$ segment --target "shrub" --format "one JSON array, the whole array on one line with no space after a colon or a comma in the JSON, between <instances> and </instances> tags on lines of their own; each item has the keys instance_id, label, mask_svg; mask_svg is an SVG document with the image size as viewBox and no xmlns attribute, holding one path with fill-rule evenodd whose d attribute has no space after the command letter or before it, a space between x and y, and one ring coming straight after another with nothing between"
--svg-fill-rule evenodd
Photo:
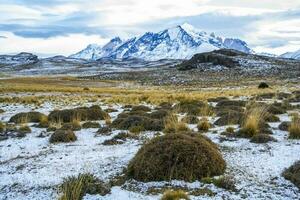
<instances>
[{"instance_id":1,"label":"shrub","mask_svg":"<svg viewBox=\"0 0 300 200\"><path fill-rule=\"evenodd\" d=\"M173 190L168 190L165 192L164 193L161 199L162 200L188 200L190 199L186 193L187 192L182 191L184 190L171 191Z\"/></svg>"},{"instance_id":2,"label":"shrub","mask_svg":"<svg viewBox=\"0 0 300 200\"><path fill-rule=\"evenodd\" d=\"M89 122L91 121L83 123L82 127L83 129L94 128L100 128L100 124L97 122Z\"/></svg>"},{"instance_id":3,"label":"shrub","mask_svg":"<svg viewBox=\"0 0 300 200\"><path fill-rule=\"evenodd\" d=\"M284 178L290 181L294 184L300 189L300 161L295 162L292 166L291 166L282 173L284 174L282 174Z\"/></svg>"},{"instance_id":4,"label":"shrub","mask_svg":"<svg viewBox=\"0 0 300 200\"><path fill-rule=\"evenodd\" d=\"M56 110L51 112L48 117L48 120L52 122L56 122L61 121L67 123L67 122L71 122L74 120L83 121L92 120L90 121L97 120L103 120L110 116L105 112L98 106L91 106L90 108L84 107L77 108L73 109L60 110Z\"/></svg>"},{"instance_id":5,"label":"shrub","mask_svg":"<svg viewBox=\"0 0 300 200\"><path fill-rule=\"evenodd\" d=\"M251 139L250 142L255 143L265 143L273 141L273 142L277 141L275 138L267 134L256 134L258 135L254 135Z\"/></svg>"},{"instance_id":6,"label":"shrub","mask_svg":"<svg viewBox=\"0 0 300 200\"><path fill-rule=\"evenodd\" d=\"M112 145L123 144L127 139L128 138L133 139L137 139L137 136L130 133L125 132L121 132L119 133L112 138L104 141L102 144L105 145Z\"/></svg>"},{"instance_id":7,"label":"shrub","mask_svg":"<svg viewBox=\"0 0 300 200\"><path fill-rule=\"evenodd\" d=\"M77 138L75 134L72 130L63 130L59 129L55 131L51 136L49 140L50 143L57 143L62 142L66 143L69 142L73 142L77 140Z\"/></svg>"},{"instance_id":8,"label":"shrub","mask_svg":"<svg viewBox=\"0 0 300 200\"><path fill-rule=\"evenodd\" d=\"M197 116L193 115L189 115L185 116L182 120L182 122L190 124L195 124L199 123L199 120Z\"/></svg>"},{"instance_id":9,"label":"shrub","mask_svg":"<svg viewBox=\"0 0 300 200\"><path fill-rule=\"evenodd\" d=\"M20 123L25 123L32 122L36 123L41 121L42 117L43 118L47 116L39 112L30 112L26 113L22 112L24 113L19 113L15 115L10 118L9 122Z\"/></svg>"},{"instance_id":10,"label":"shrub","mask_svg":"<svg viewBox=\"0 0 300 200\"><path fill-rule=\"evenodd\" d=\"M260 89L270 88L269 87L269 85L267 83L263 82L261 82L258 87Z\"/></svg>"},{"instance_id":11,"label":"shrub","mask_svg":"<svg viewBox=\"0 0 300 200\"><path fill-rule=\"evenodd\" d=\"M130 127L129 131L132 133L135 133L136 134L141 132L145 130L145 128L141 126L132 126L134 127Z\"/></svg>"},{"instance_id":12,"label":"shrub","mask_svg":"<svg viewBox=\"0 0 300 200\"><path fill-rule=\"evenodd\" d=\"M218 108L230 107L228 108L232 107L245 107L246 105L246 101L229 100L221 100L223 101L219 101L216 106Z\"/></svg>"},{"instance_id":13,"label":"shrub","mask_svg":"<svg viewBox=\"0 0 300 200\"><path fill-rule=\"evenodd\" d=\"M205 118L201 119L202 120L198 123L197 127L199 132L207 132L211 126L209 122L206 118Z\"/></svg>"},{"instance_id":14,"label":"shrub","mask_svg":"<svg viewBox=\"0 0 300 200\"><path fill-rule=\"evenodd\" d=\"M296 116L294 116L292 122L290 124L289 129L288 127L289 133L289 138L292 139L300 139L300 119L298 115Z\"/></svg>"},{"instance_id":15,"label":"shrub","mask_svg":"<svg viewBox=\"0 0 300 200\"><path fill-rule=\"evenodd\" d=\"M30 127L26 125L22 125L18 130L19 133L24 134L31 133L31 131Z\"/></svg>"},{"instance_id":16,"label":"shrub","mask_svg":"<svg viewBox=\"0 0 300 200\"><path fill-rule=\"evenodd\" d=\"M79 200L83 199L84 195L87 194L99 194L103 196L109 193L110 191L109 187L108 187L101 181L93 175L91 174L80 174L76 177L77 176L72 176L64 179L63 183L60 187L60 191L62 192L62 196L58 199L61 200Z\"/></svg>"},{"instance_id":17,"label":"shrub","mask_svg":"<svg viewBox=\"0 0 300 200\"><path fill-rule=\"evenodd\" d=\"M153 119L163 119L168 115L168 111L166 110L161 109L156 111L155 111L149 114L149 117Z\"/></svg>"},{"instance_id":18,"label":"shrub","mask_svg":"<svg viewBox=\"0 0 300 200\"><path fill-rule=\"evenodd\" d=\"M124 117L122 116L117 118L117 119L112 122L111 127L123 130L129 130L130 128L139 126L144 128L144 130L155 131L161 131L163 128L163 122L160 120L152 119L146 116L134 115L128 115L130 116Z\"/></svg>"},{"instance_id":19,"label":"shrub","mask_svg":"<svg viewBox=\"0 0 300 200\"><path fill-rule=\"evenodd\" d=\"M130 162L127 169L127 177L146 182L151 181L162 181L177 180L192 181L199 180L204 177L216 176L225 172L226 164L216 146L216 145L207 138L203 136L189 133L181 133L179 134L169 134L162 136L156 137L142 147Z\"/></svg>"}]
</instances>

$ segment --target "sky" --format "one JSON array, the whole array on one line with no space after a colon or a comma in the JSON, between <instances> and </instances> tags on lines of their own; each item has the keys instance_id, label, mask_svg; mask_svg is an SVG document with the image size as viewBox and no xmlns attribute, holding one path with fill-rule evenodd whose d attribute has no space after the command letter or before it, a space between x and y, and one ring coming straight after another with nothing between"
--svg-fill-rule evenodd
<instances>
[{"instance_id":1,"label":"sky","mask_svg":"<svg viewBox=\"0 0 300 200\"><path fill-rule=\"evenodd\" d=\"M288 51L295 51L300 49L300 0L220 0L94 0L0 0L0 54L11 54L25 51L37 54L41 56L62 55L69 55L77 52L92 43L102 45L117 35L125 39L149 31L156 32L185 23L188 23L201 30L214 33L219 36L235 38L239 38L246 41L251 48L258 52L265 52L279 55Z\"/></svg>"}]
</instances>

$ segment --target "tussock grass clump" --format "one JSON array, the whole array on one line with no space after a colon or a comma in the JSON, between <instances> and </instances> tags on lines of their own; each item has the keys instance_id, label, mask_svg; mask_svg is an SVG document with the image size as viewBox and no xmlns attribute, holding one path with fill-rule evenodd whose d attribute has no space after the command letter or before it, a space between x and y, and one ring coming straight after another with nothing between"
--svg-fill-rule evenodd
<instances>
[{"instance_id":1,"label":"tussock grass clump","mask_svg":"<svg viewBox=\"0 0 300 200\"><path fill-rule=\"evenodd\" d=\"M85 121L92 120L90 121L97 120L105 120L105 119L110 116L99 107L100 106L94 105L96 106L92 106L89 108L85 107L81 107L73 109L59 110L55 110L50 113L48 117L48 120L52 122L62 121L63 123L71 122L74 120L81 121Z\"/></svg>"},{"instance_id":2,"label":"tussock grass clump","mask_svg":"<svg viewBox=\"0 0 300 200\"><path fill-rule=\"evenodd\" d=\"M164 127L163 132L166 133L175 133L184 131L188 131L190 130L186 124L187 123L181 122L179 122L178 119L177 115L174 113L169 113L169 114L164 120Z\"/></svg>"},{"instance_id":3,"label":"tussock grass clump","mask_svg":"<svg viewBox=\"0 0 300 200\"><path fill-rule=\"evenodd\" d=\"M24 134L31 133L31 128L27 125L22 125L18 130L19 133Z\"/></svg>"},{"instance_id":4,"label":"tussock grass clump","mask_svg":"<svg viewBox=\"0 0 300 200\"><path fill-rule=\"evenodd\" d=\"M289 139L300 139L300 120L299 115L295 115L293 118L292 123L291 121L290 125L288 129L289 133Z\"/></svg>"},{"instance_id":5,"label":"tussock grass clump","mask_svg":"<svg viewBox=\"0 0 300 200\"><path fill-rule=\"evenodd\" d=\"M1 109L0 110L0 114L5 112L5 110Z\"/></svg>"},{"instance_id":6,"label":"tussock grass clump","mask_svg":"<svg viewBox=\"0 0 300 200\"><path fill-rule=\"evenodd\" d=\"M77 176L73 176L65 178L61 186L60 187L60 191L63 195L58 199L61 200L79 200L83 199L84 195L87 194L98 194L102 195L102 196L107 194L110 192L110 188L97 178L93 175L88 173L86 174L80 174Z\"/></svg>"},{"instance_id":7,"label":"tussock grass clump","mask_svg":"<svg viewBox=\"0 0 300 200\"><path fill-rule=\"evenodd\" d=\"M5 124L4 123L0 121L0 133L4 132L6 128Z\"/></svg>"},{"instance_id":8,"label":"tussock grass clump","mask_svg":"<svg viewBox=\"0 0 300 200\"><path fill-rule=\"evenodd\" d=\"M134 106L132 107L132 111L139 111L150 112L151 110L152 109L148 107L143 105L137 105L139 106Z\"/></svg>"},{"instance_id":9,"label":"tussock grass clump","mask_svg":"<svg viewBox=\"0 0 300 200\"><path fill-rule=\"evenodd\" d=\"M81 130L81 125L79 121L75 120L71 121L73 122L67 123L62 124L61 128L59 129L64 130L68 130L77 131Z\"/></svg>"},{"instance_id":10,"label":"tussock grass clump","mask_svg":"<svg viewBox=\"0 0 300 200\"><path fill-rule=\"evenodd\" d=\"M39 128L48 128L49 127L49 123L48 118L47 116L42 116L38 125Z\"/></svg>"},{"instance_id":11,"label":"tussock grass clump","mask_svg":"<svg viewBox=\"0 0 300 200\"><path fill-rule=\"evenodd\" d=\"M174 191L172 190L169 190L165 191L161 199L162 200L188 200L190 199L186 192L185 192L182 190L178 190Z\"/></svg>"},{"instance_id":12,"label":"tussock grass clump","mask_svg":"<svg viewBox=\"0 0 300 200\"><path fill-rule=\"evenodd\" d=\"M235 191L236 189L235 185L235 181L233 177L232 176L224 175L226 176L221 176L217 178L206 177L202 179L201 178L201 182L208 184L213 184L218 187L221 188L228 190Z\"/></svg>"},{"instance_id":13,"label":"tussock grass clump","mask_svg":"<svg viewBox=\"0 0 300 200\"><path fill-rule=\"evenodd\" d=\"M243 120L244 116L244 113L239 110L234 110L227 108L226 109L219 111L217 115L220 117L219 119L214 122L215 125L220 126L230 125L241 124Z\"/></svg>"},{"instance_id":14,"label":"tussock grass clump","mask_svg":"<svg viewBox=\"0 0 300 200\"><path fill-rule=\"evenodd\" d=\"M193 115L189 115L185 116L182 120L182 122L190 124L195 124L199 123L200 120L199 120L197 116Z\"/></svg>"},{"instance_id":15,"label":"tussock grass clump","mask_svg":"<svg viewBox=\"0 0 300 200\"><path fill-rule=\"evenodd\" d=\"M105 145L115 145L122 144L128 139L136 139L138 138L136 134L125 132L121 132L119 133L112 138L104 141L102 144Z\"/></svg>"},{"instance_id":16,"label":"tussock grass clump","mask_svg":"<svg viewBox=\"0 0 300 200\"><path fill-rule=\"evenodd\" d=\"M206 132L211 128L211 124L209 122L206 118L202 118L200 122L198 123L197 127L199 132Z\"/></svg>"},{"instance_id":17,"label":"tussock grass clump","mask_svg":"<svg viewBox=\"0 0 300 200\"><path fill-rule=\"evenodd\" d=\"M233 134L235 130L233 127L227 127L226 130L226 132Z\"/></svg>"},{"instance_id":18,"label":"tussock grass clump","mask_svg":"<svg viewBox=\"0 0 300 200\"><path fill-rule=\"evenodd\" d=\"M94 128L100 128L100 124L97 122L91 122L89 121L84 123L83 122L82 127L83 129Z\"/></svg>"},{"instance_id":19,"label":"tussock grass clump","mask_svg":"<svg viewBox=\"0 0 300 200\"><path fill-rule=\"evenodd\" d=\"M275 138L270 135L266 134L257 134L255 135L251 138L250 142L255 143L266 143L270 142L274 141L272 142L278 141Z\"/></svg>"},{"instance_id":20,"label":"tussock grass clump","mask_svg":"<svg viewBox=\"0 0 300 200\"><path fill-rule=\"evenodd\" d=\"M181 101L181 102L175 105L175 109L182 113L187 113L191 115L199 115L201 110L201 108L205 107L208 105L204 102L195 100L184 100L186 101Z\"/></svg>"},{"instance_id":21,"label":"tussock grass clump","mask_svg":"<svg viewBox=\"0 0 300 200\"><path fill-rule=\"evenodd\" d=\"M288 180L292 182L294 184L300 189L300 161L298 161L296 162L282 173L283 177Z\"/></svg>"},{"instance_id":22,"label":"tussock grass clump","mask_svg":"<svg viewBox=\"0 0 300 200\"><path fill-rule=\"evenodd\" d=\"M51 136L49 140L50 143L57 143L62 142L64 143L73 142L77 140L77 138L75 134L72 130L63 130L59 129L55 131Z\"/></svg>"},{"instance_id":23,"label":"tussock grass clump","mask_svg":"<svg viewBox=\"0 0 300 200\"><path fill-rule=\"evenodd\" d=\"M10 118L9 122L20 123L27 123L32 122L36 123L41 121L43 118L47 117L47 116L39 112L30 112L26 113L22 112L23 113L19 113L15 115Z\"/></svg>"},{"instance_id":24,"label":"tussock grass clump","mask_svg":"<svg viewBox=\"0 0 300 200\"><path fill-rule=\"evenodd\" d=\"M259 134L260 130L264 125L265 123L265 119L268 112L267 111L267 107L263 106L259 107L255 107L251 109L250 109L246 112L246 116L244 121L242 127L238 133L238 136L243 137L250 138L254 136L255 135Z\"/></svg>"},{"instance_id":25,"label":"tussock grass clump","mask_svg":"<svg viewBox=\"0 0 300 200\"><path fill-rule=\"evenodd\" d=\"M280 129L278 130L284 131L288 131L290 126L291 122L284 121L283 123L282 121L281 125L280 123L278 127Z\"/></svg>"},{"instance_id":26,"label":"tussock grass clump","mask_svg":"<svg viewBox=\"0 0 300 200\"><path fill-rule=\"evenodd\" d=\"M101 135L107 135L105 136L110 135L112 134L112 129L111 128L107 126L102 126L104 127L100 127L97 131L96 134Z\"/></svg>"},{"instance_id":27,"label":"tussock grass clump","mask_svg":"<svg viewBox=\"0 0 300 200\"><path fill-rule=\"evenodd\" d=\"M223 101L219 101L216 106L217 108L232 107L245 107L247 102L246 101L234 100L221 100Z\"/></svg>"},{"instance_id":28,"label":"tussock grass clump","mask_svg":"<svg viewBox=\"0 0 300 200\"><path fill-rule=\"evenodd\" d=\"M127 172L127 177L130 178L145 182L154 181L164 181L177 180L192 181L199 180L204 177L209 177L223 174L226 168L226 164L216 145L207 138L203 136L189 133L182 133L178 134L167 134L163 136L156 137L142 147L128 165Z\"/></svg>"}]
</instances>

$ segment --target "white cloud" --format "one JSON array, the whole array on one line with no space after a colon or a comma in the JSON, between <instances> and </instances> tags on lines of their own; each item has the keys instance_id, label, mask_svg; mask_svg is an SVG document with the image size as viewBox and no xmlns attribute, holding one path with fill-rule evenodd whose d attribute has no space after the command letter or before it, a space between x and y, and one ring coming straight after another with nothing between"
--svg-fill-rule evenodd
<instances>
[{"instance_id":1,"label":"white cloud","mask_svg":"<svg viewBox=\"0 0 300 200\"><path fill-rule=\"evenodd\" d=\"M104 44L108 40L96 35L89 35L89 36L81 34L74 34L66 36L55 37L47 39L35 38L26 38L20 37L8 32L0 32L0 35L7 38L0 38L0 48L0 54L11 53L26 52L30 52L38 54L41 53L41 54L56 55L58 54L63 55L69 55L77 52L89 44L94 43L100 44Z\"/></svg>"}]
</instances>

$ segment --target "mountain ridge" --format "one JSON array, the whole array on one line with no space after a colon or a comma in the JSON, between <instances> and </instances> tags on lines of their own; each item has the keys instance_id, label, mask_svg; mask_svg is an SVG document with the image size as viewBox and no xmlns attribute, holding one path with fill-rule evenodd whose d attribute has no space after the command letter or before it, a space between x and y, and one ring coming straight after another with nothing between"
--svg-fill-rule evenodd
<instances>
[{"instance_id":1,"label":"mountain ridge","mask_svg":"<svg viewBox=\"0 0 300 200\"><path fill-rule=\"evenodd\" d=\"M123 41L118 37L115 37L103 46L97 45L89 45L84 49L77 53L69 56L73 58L81 58L91 60L95 60L103 58L119 59L136 58L147 60L174 59L188 59L197 53L207 52L223 48L233 49L248 53L253 53L254 51L249 48L246 42L239 39L231 38L224 38L217 36L213 33L209 34L203 31L198 30L189 24L185 23L185 24L176 26L156 33L152 32L147 32L138 37L133 37L127 40Z\"/></svg>"}]
</instances>

